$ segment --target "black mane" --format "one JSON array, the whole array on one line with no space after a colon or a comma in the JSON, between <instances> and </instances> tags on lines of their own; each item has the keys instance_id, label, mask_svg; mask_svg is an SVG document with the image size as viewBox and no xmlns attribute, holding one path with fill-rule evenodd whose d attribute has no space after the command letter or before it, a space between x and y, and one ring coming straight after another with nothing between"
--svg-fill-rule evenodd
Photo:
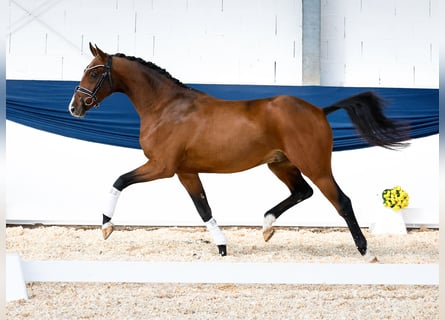
<instances>
[{"instance_id":1,"label":"black mane","mask_svg":"<svg viewBox=\"0 0 445 320\"><path fill-rule=\"evenodd\" d=\"M171 80L176 84L181 87L189 89L192 89L177 79L172 76L169 72L162 68L151 62L146 61L141 58L136 57L132 56L125 56L127 55L120 53L116 53L118 54L114 54L114 56L122 58L125 58L131 61L135 61L146 67L151 69L166 77Z\"/></svg>"}]
</instances>

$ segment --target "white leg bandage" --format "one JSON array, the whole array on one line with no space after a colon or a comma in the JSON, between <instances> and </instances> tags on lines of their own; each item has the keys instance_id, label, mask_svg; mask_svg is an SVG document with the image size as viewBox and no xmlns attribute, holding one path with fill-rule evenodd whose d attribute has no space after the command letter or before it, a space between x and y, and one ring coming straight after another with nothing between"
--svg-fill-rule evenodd
<instances>
[{"instance_id":1,"label":"white leg bandage","mask_svg":"<svg viewBox=\"0 0 445 320\"><path fill-rule=\"evenodd\" d=\"M271 214L267 214L264 218L263 226L263 230L267 230L271 228L272 228L273 224L276 220L275 216L274 216Z\"/></svg>"},{"instance_id":2,"label":"white leg bandage","mask_svg":"<svg viewBox=\"0 0 445 320\"><path fill-rule=\"evenodd\" d=\"M117 202L120 195L121 191L117 190L116 188L112 187L108 195L106 202L105 202L103 214L110 218L112 218L114 213Z\"/></svg>"},{"instance_id":3,"label":"white leg bandage","mask_svg":"<svg viewBox=\"0 0 445 320\"><path fill-rule=\"evenodd\" d=\"M207 229L210 233L216 245L226 245L227 241L225 236L219 227L215 219L211 218L209 221L205 222Z\"/></svg>"}]
</instances>

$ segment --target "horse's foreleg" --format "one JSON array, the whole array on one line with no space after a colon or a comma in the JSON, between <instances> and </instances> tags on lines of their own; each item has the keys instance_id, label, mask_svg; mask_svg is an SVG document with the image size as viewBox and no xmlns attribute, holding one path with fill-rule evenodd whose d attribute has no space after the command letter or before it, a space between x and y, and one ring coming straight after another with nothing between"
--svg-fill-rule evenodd
<instances>
[{"instance_id":1,"label":"horse's foreleg","mask_svg":"<svg viewBox=\"0 0 445 320\"><path fill-rule=\"evenodd\" d=\"M280 162L267 164L271 171L282 181L286 184L291 192L290 196L271 209L266 212L264 216L263 231L263 237L266 242L273 236L274 232L273 224L280 215L298 203L312 196L313 191L309 184L306 182L301 174L300 170L287 161Z\"/></svg>"},{"instance_id":2,"label":"horse's foreleg","mask_svg":"<svg viewBox=\"0 0 445 320\"><path fill-rule=\"evenodd\" d=\"M227 242L226 238L221 230L218 225L216 221L212 216L211 208L208 203L206 195L201 182L199 178L198 174L192 174L178 173L178 178L189 194L200 216L205 224L213 239L218 248L219 253L222 257L227 255L227 250L226 246Z\"/></svg>"},{"instance_id":3,"label":"horse's foreleg","mask_svg":"<svg viewBox=\"0 0 445 320\"><path fill-rule=\"evenodd\" d=\"M102 230L103 238L106 239L110 236L113 231L114 227L113 223L111 221L121 192L127 187L136 183L145 182L173 176L173 172L166 169L166 167L154 161L148 161L147 163L138 168L120 176L114 183L107 197L104 205L102 225Z\"/></svg>"},{"instance_id":4,"label":"horse's foreleg","mask_svg":"<svg viewBox=\"0 0 445 320\"><path fill-rule=\"evenodd\" d=\"M105 240L110 236L113 231L113 226L114 226L111 220L114 214L115 208L117 204L118 199L120 195L121 191L117 189L113 185L107 197L104 207L102 225L102 231L103 237Z\"/></svg>"}]
</instances>

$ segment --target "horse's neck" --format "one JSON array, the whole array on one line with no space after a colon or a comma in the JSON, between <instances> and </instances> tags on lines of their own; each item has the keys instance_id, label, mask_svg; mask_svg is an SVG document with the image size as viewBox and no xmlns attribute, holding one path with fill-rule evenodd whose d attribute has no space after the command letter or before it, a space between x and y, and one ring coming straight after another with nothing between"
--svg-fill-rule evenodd
<instances>
[{"instance_id":1,"label":"horse's neck","mask_svg":"<svg viewBox=\"0 0 445 320\"><path fill-rule=\"evenodd\" d=\"M142 117L157 111L159 105L163 101L168 100L176 94L177 86L170 80L157 73L156 71L142 68L136 72L128 72L128 70L121 73L121 84L118 90L127 95L132 102L142 120Z\"/></svg>"}]
</instances>

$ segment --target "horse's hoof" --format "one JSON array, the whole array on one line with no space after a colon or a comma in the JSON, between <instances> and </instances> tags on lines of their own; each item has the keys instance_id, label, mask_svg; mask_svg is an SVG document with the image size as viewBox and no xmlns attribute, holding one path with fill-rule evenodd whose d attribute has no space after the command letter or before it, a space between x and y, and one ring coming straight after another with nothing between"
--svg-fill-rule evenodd
<instances>
[{"instance_id":1,"label":"horse's hoof","mask_svg":"<svg viewBox=\"0 0 445 320\"><path fill-rule=\"evenodd\" d=\"M274 234L275 231L273 227L263 230L263 235L265 242L268 242Z\"/></svg>"},{"instance_id":2,"label":"horse's hoof","mask_svg":"<svg viewBox=\"0 0 445 320\"><path fill-rule=\"evenodd\" d=\"M367 251L365 255L364 256L366 262L369 263L379 263L379 261L377 257L368 251Z\"/></svg>"},{"instance_id":3,"label":"horse's hoof","mask_svg":"<svg viewBox=\"0 0 445 320\"><path fill-rule=\"evenodd\" d=\"M379 259L378 261L377 257L372 258L369 262L370 263L379 263Z\"/></svg>"},{"instance_id":4,"label":"horse's hoof","mask_svg":"<svg viewBox=\"0 0 445 320\"><path fill-rule=\"evenodd\" d=\"M266 214L264 218L263 229L263 236L266 243L272 237L274 233L273 223L276 221L276 217L272 214Z\"/></svg>"},{"instance_id":5,"label":"horse's hoof","mask_svg":"<svg viewBox=\"0 0 445 320\"><path fill-rule=\"evenodd\" d=\"M111 234L113 231L113 229L114 225L110 222L108 222L102 226L102 233L104 240L108 239L108 238Z\"/></svg>"},{"instance_id":6,"label":"horse's hoof","mask_svg":"<svg viewBox=\"0 0 445 320\"><path fill-rule=\"evenodd\" d=\"M227 254L227 250L226 245L217 245L219 253L222 256L226 256Z\"/></svg>"}]
</instances>

